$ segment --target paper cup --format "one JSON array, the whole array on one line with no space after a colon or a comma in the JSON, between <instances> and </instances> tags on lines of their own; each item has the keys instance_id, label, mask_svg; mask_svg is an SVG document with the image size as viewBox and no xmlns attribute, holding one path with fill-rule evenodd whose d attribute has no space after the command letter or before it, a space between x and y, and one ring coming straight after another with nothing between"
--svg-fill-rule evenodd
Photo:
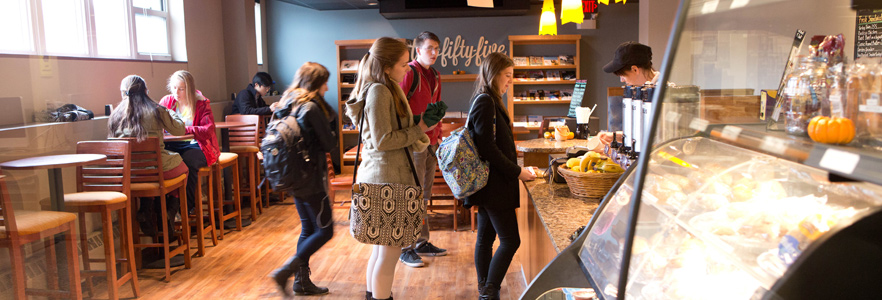
<instances>
[{"instance_id":1,"label":"paper cup","mask_svg":"<svg viewBox=\"0 0 882 300\"><path fill-rule=\"evenodd\" d=\"M603 144L598 136L594 136L589 139L586 146L588 149L598 153L603 152L604 145Z\"/></svg>"}]
</instances>

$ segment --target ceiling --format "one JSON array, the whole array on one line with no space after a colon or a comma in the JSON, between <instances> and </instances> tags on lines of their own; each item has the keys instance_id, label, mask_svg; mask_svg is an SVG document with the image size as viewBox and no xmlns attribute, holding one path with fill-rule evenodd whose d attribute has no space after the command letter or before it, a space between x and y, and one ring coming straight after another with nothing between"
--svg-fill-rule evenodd
<instances>
[{"instance_id":1,"label":"ceiling","mask_svg":"<svg viewBox=\"0 0 882 300\"><path fill-rule=\"evenodd\" d=\"M317 10L340 10L363 9L378 9L378 0L279 0L281 1Z\"/></svg>"}]
</instances>

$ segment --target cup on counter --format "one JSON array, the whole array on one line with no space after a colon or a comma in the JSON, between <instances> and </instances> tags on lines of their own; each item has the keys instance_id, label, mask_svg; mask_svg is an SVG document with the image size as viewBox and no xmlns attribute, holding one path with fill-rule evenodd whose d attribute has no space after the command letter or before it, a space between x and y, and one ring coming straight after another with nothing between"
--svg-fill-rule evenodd
<instances>
[{"instance_id":1,"label":"cup on counter","mask_svg":"<svg viewBox=\"0 0 882 300\"><path fill-rule=\"evenodd\" d=\"M554 134L555 140L560 141L565 141L568 137L569 132L569 128L564 125L562 126L558 126L554 128Z\"/></svg>"},{"instance_id":2,"label":"cup on counter","mask_svg":"<svg viewBox=\"0 0 882 300\"><path fill-rule=\"evenodd\" d=\"M600 153L604 153L604 144L603 144L598 136L595 136L588 139L586 146L589 150Z\"/></svg>"},{"instance_id":3,"label":"cup on counter","mask_svg":"<svg viewBox=\"0 0 882 300\"><path fill-rule=\"evenodd\" d=\"M113 105L112 104L109 104L105 105L105 116L110 116L111 113L113 109Z\"/></svg>"}]
</instances>

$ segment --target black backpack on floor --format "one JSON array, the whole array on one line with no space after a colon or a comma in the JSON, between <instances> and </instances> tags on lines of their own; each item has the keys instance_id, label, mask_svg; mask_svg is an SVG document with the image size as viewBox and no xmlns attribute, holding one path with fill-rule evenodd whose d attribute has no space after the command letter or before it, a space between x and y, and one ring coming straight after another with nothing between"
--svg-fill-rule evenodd
<instances>
[{"instance_id":1,"label":"black backpack on floor","mask_svg":"<svg viewBox=\"0 0 882 300\"><path fill-rule=\"evenodd\" d=\"M291 111L293 103L290 103L285 107L276 111L266 129L266 133L261 143L260 150L263 154L263 165L265 172L265 177L271 188L275 191L284 191L291 192L306 188L311 181L306 178L310 176L307 171L312 169L312 162L309 156L308 146L302 134L301 128L297 120L297 114L302 105L298 105L293 113Z\"/></svg>"}]
</instances>

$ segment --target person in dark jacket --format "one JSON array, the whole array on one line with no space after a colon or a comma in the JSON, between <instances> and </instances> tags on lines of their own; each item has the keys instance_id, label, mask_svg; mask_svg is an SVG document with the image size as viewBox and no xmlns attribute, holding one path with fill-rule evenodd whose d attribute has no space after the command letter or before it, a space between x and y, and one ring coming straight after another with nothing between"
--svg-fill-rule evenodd
<instances>
[{"instance_id":1,"label":"person in dark jacket","mask_svg":"<svg viewBox=\"0 0 882 300\"><path fill-rule=\"evenodd\" d=\"M232 114L255 115L271 115L278 107L277 103L268 106L261 96L266 95L272 89L274 82L271 76L265 72L257 72L253 78L252 83L238 93L234 101L232 110Z\"/></svg>"},{"instance_id":2,"label":"person in dark jacket","mask_svg":"<svg viewBox=\"0 0 882 300\"><path fill-rule=\"evenodd\" d=\"M298 70L290 87L285 92L282 98L279 112L283 112L290 105L290 114L296 117L313 163L312 168L303 171L317 176L311 176L314 189L292 191L296 207L301 220L301 234L297 244L296 254L270 275L285 296L291 296L286 288L288 279L294 274L293 292L299 295L319 295L328 293L328 288L316 286L310 279L309 258L333 237L332 212L328 195L328 171L325 157L337 144L332 124L336 124L336 114L323 98L324 93L328 90L327 82L330 75L328 70L320 64L308 61Z\"/></svg>"},{"instance_id":3,"label":"person in dark jacket","mask_svg":"<svg viewBox=\"0 0 882 300\"><path fill-rule=\"evenodd\" d=\"M467 124L481 159L489 163L489 176L486 186L464 200L467 208L478 204L478 229L474 256L481 299L499 299L499 287L520 244L519 234L515 210L519 205L519 180L531 180L536 178L528 169L520 167L517 163L517 155L513 137L511 122L502 100L502 95L512 83L513 73L513 61L506 55L495 51L489 55L481 67L476 81L474 102L469 113ZM493 244L498 235L500 242L496 252L492 254Z\"/></svg>"}]
</instances>

